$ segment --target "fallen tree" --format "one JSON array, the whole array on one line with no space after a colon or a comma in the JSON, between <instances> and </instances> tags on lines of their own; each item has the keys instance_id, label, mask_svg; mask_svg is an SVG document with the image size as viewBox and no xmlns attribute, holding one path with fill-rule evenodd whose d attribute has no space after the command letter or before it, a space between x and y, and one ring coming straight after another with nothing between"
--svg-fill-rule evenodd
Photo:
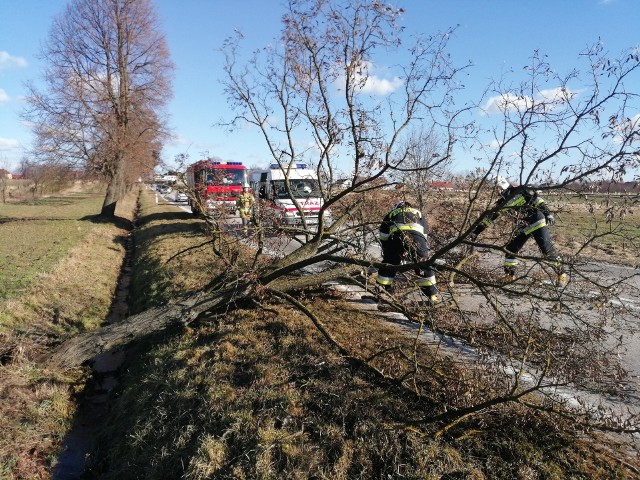
<instances>
[{"instance_id":1,"label":"fallen tree","mask_svg":"<svg viewBox=\"0 0 640 480\"><path fill-rule=\"evenodd\" d=\"M283 33L283 50L269 49L265 60L255 56L244 68L238 65L239 39L230 39L225 46L228 95L239 114L231 126L253 125L262 131L274 163L286 174L290 162L301 161L313 153L297 150L298 140L313 132L315 163L324 201L315 226L303 215L303 225L263 227L257 218L257 249L252 263L239 265L234 247L239 239L225 230L222 217L209 217L214 251L225 263L225 272L196 294L134 316L96 332L86 333L61 345L50 360L57 365L77 365L106 350L133 341L150 332L191 323L207 312L217 312L279 293L290 294L379 265L374 247L381 218L399 198L414 200L414 192L388 189L393 179L421 168L426 174L451 160L455 148L464 143L478 158L478 171L460 183L464 192L454 199L428 190L437 219L432 240L439 244L427 262L397 267L400 272L437 264L462 244L485 248L501 257L506 253L498 236L495 243L468 242L468 235L494 208L495 194L489 179L506 170L522 185L564 198L567 187L595 175L609 175L616 180L638 164L638 121L631 106L637 95L625 89L625 82L640 69L637 53L612 61L596 46L582 56L588 60L586 80L574 70L565 78L556 73L536 54L519 88L497 84L486 104L496 105L501 114L490 143L473 120L462 119L472 106L449 112L461 68L453 66L444 51L450 32L420 40L412 51L412 62L403 70L404 88L386 103L363 98L362 90L373 77L368 70L377 46L398 47L400 31L395 22L402 11L376 3L363 2L354 10L322 2L318 11L305 1L290 0ZM452 273L479 292L490 308L483 317L454 308L449 332L469 338L474 347L484 352L505 351L515 377L504 383L503 365L496 365L491 354L471 373L497 382L495 391L487 392L460 378L442 378L443 390L465 392L441 404L450 422L501 403L522 401L523 365L530 361L542 366L538 386L547 378L561 378L563 383L583 385L606 394L616 393L626 375L612 354L621 344L607 345L605 334L612 325L617 333L628 331L629 325L614 322L613 307L599 309L593 319L581 318L572 307L594 302L591 291L606 299L616 285L602 282L599 276L582 270L568 257L565 267L586 284L578 291L499 283L494 272L461 261L438 266L442 274ZM580 241L578 252L603 236L627 237L631 245L637 245L637 234L624 228L628 204L617 204L607 211L604 232L597 221ZM426 139L408 133L412 126L423 124L428 117L433 124L429 139L443 139L430 149L430 162L415 162L414 155L425 155L416 145ZM345 158L353 159L348 188L334 189L336 164ZM299 247L288 253L264 254L265 244L275 238L299 242ZM545 258L523 254L518 257L529 262L528 274L545 276ZM517 311L495 298L516 295L526 311ZM550 399L542 408L561 415L563 405ZM544 315L542 304L553 301L560 310L552 316ZM343 82L340 98L333 95L329 79ZM599 114L606 105L612 113L608 122L600 122ZM427 368L409 355L406 360L413 370ZM578 95L568 86L571 82L588 86ZM497 232L509 238L511 225L496 226ZM400 380L406 388L416 390L409 375ZM286 182L290 198L302 214L297 199ZM424 313L416 312L412 318L424 324ZM636 423L619 427L625 431L634 431ZM312 265L315 270L303 276L299 273ZM435 324L442 319L434 315L427 319ZM546 92L533 99L528 92ZM552 149L549 131L555 135Z\"/></svg>"}]
</instances>

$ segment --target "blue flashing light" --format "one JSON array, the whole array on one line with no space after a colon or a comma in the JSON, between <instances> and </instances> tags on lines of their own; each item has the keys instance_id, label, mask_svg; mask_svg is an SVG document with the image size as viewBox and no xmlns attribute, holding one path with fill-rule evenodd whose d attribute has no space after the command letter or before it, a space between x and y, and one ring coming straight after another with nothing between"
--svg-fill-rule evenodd
<instances>
[{"instance_id":1,"label":"blue flashing light","mask_svg":"<svg viewBox=\"0 0 640 480\"><path fill-rule=\"evenodd\" d=\"M242 162L227 162L227 165L242 165Z\"/></svg>"},{"instance_id":2,"label":"blue flashing light","mask_svg":"<svg viewBox=\"0 0 640 480\"><path fill-rule=\"evenodd\" d=\"M309 166L306 164L300 163L296 163L298 164L295 164L295 168L300 169L305 169ZM280 166L276 163L272 164L270 166L271 169L280 169Z\"/></svg>"},{"instance_id":3,"label":"blue flashing light","mask_svg":"<svg viewBox=\"0 0 640 480\"><path fill-rule=\"evenodd\" d=\"M220 162L211 162L211 165L219 165L222 163Z\"/></svg>"}]
</instances>

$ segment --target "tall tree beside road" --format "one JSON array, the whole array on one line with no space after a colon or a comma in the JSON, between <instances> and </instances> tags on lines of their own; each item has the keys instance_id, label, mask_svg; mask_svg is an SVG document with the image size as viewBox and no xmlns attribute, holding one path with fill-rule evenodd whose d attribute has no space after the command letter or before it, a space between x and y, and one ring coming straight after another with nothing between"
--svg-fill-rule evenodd
<instances>
[{"instance_id":1,"label":"tall tree beside road","mask_svg":"<svg viewBox=\"0 0 640 480\"><path fill-rule=\"evenodd\" d=\"M171 96L171 75L173 67L163 33L159 30L159 22L150 0L72 0L61 15L55 19L42 51L42 56L47 65L43 74L44 86L42 90L31 84L25 118L32 123L36 138L33 154L46 161L71 162L101 173L109 181L101 214L113 218L117 202L122 198L127 187L141 175L154 169L160 143L167 134L162 110Z\"/></svg>"}]
</instances>

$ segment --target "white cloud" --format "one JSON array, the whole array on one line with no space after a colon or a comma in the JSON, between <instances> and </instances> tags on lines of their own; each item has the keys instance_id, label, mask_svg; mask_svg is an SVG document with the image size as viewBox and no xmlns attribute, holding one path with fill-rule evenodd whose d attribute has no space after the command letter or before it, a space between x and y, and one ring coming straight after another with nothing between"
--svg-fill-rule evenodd
<instances>
[{"instance_id":1,"label":"white cloud","mask_svg":"<svg viewBox=\"0 0 640 480\"><path fill-rule=\"evenodd\" d=\"M365 84L362 89L362 92L382 96L392 93L403 85L403 80L397 77L395 77L391 80L381 78L374 76L369 76L366 80Z\"/></svg>"},{"instance_id":2,"label":"white cloud","mask_svg":"<svg viewBox=\"0 0 640 480\"><path fill-rule=\"evenodd\" d=\"M21 143L17 140L13 139L9 139L0 137L0 151L7 151L19 148L20 144Z\"/></svg>"},{"instance_id":3,"label":"white cloud","mask_svg":"<svg viewBox=\"0 0 640 480\"><path fill-rule=\"evenodd\" d=\"M552 102L556 104L560 104L564 103L568 100L572 99L579 93L574 92L562 87L558 87L551 89L541 90L538 98L543 100L547 102Z\"/></svg>"},{"instance_id":4,"label":"white cloud","mask_svg":"<svg viewBox=\"0 0 640 480\"><path fill-rule=\"evenodd\" d=\"M579 94L561 87L551 89L541 90L535 100L529 96L522 95L522 96L511 93L507 93L489 98L481 108L481 115L488 115L510 111L522 111L537 106L539 111L550 111L556 106L566 103Z\"/></svg>"},{"instance_id":5,"label":"white cloud","mask_svg":"<svg viewBox=\"0 0 640 480\"><path fill-rule=\"evenodd\" d=\"M27 67L28 63L24 58L20 57L16 57L11 55L5 51L0 51L0 70L15 68L23 68Z\"/></svg>"},{"instance_id":6,"label":"white cloud","mask_svg":"<svg viewBox=\"0 0 640 480\"><path fill-rule=\"evenodd\" d=\"M354 78L356 85L361 85L358 92L379 96L389 95L401 87L405 83L402 79L396 76L390 79L388 79L374 73L376 69L375 65L370 62L365 62L361 68L362 72L361 74L355 74L355 78ZM344 77L339 78L339 85L344 85Z\"/></svg>"},{"instance_id":7,"label":"white cloud","mask_svg":"<svg viewBox=\"0 0 640 480\"><path fill-rule=\"evenodd\" d=\"M518 96L511 93L504 93L506 94L496 96L489 98L485 104L481 107L483 115L489 115L497 113L502 113L511 110L521 110L530 107L533 103L532 98L527 96Z\"/></svg>"},{"instance_id":8,"label":"white cloud","mask_svg":"<svg viewBox=\"0 0 640 480\"><path fill-rule=\"evenodd\" d=\"M0 89L0 104L4 103L9 101L10 99L6 91L1 88Z\"/></svg>"}]
</instances>

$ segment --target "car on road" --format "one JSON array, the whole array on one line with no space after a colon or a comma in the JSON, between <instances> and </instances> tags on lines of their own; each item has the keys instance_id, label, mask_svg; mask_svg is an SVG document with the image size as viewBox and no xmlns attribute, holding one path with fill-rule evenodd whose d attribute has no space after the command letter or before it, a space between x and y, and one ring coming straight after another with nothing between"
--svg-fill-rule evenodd
<instances>
[{"instance_id":1,"label":"car on road","mask_svg":"<svg viewBox=\"0 0 640 480\"><path fill-rule=\"evenodd\" d=\"M157 192L161 194L165 194L169 193L171 189L170 188L168 185L163 184L159 184L156 188Z\"/></svg>"},{"instance_id":2,"label":"car on road","mask_svg":"<svg viewBox=\"0 0 640 480\"><path fill-rule=\"evenodd\" d=\"M188 201L188 199L187 195L183 191L175 190L174 195L174 201L183 203Z\"/></svg>"}]
</instances>

